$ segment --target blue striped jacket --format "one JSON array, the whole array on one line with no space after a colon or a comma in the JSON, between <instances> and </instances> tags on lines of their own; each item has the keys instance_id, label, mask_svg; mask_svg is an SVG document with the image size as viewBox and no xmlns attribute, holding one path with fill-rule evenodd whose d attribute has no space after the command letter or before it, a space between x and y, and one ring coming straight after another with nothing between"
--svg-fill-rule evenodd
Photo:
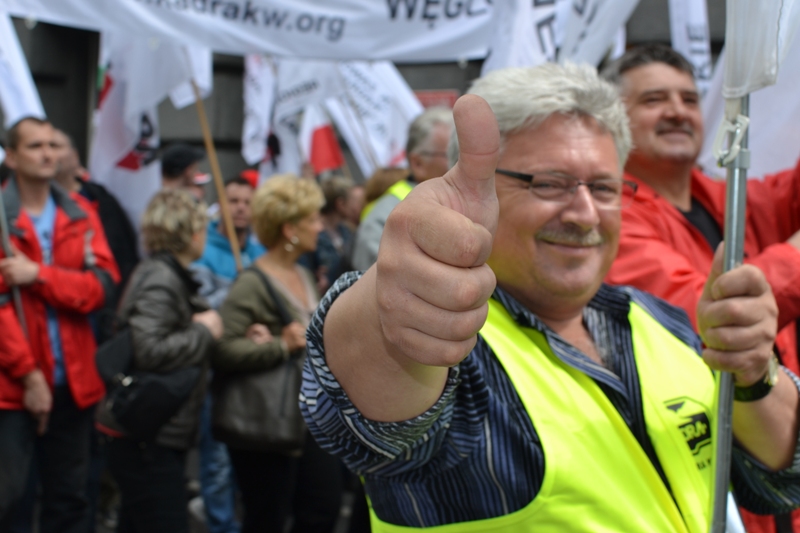
<instances>
[{"instance_id":1,"label":"blue striped jacket","mask_svg":"<svg viewBox=\"0 0 800 533\"><path fill-rule=\"evenodd\" d=\"M469 356L451 370L441 398L428 411L409 421L386 423L367 420L355 408L326 365L322 335L324 319L334 299L359 278L355 272L342 277L323 300L308 330L308 354L300 400L302 411L314 436L325 450L341 458L351 470L365 477L366 489L374 507L383 520L400 525L423 527L494 517L521 509L536 496L542 483L546 461L535 429L508 376L488 345L481 338ZM684 312L657 298L633 288L604 285L584 310L584 321L606 365L597 364L568 343L499 287L493 295L520 324L544 332L556 356L594 379L616 407L664 480L664 476L646 431L628 318L630 301L637 302L677 337L700 353L700 342ZM781 472L771 472L739 448L735 448L732 479L739 504L757 513L778 514L800 505L800 457L796 451L793 466ZM799 389L800 380L793 378Z\"/></svg>"}]
</instances>

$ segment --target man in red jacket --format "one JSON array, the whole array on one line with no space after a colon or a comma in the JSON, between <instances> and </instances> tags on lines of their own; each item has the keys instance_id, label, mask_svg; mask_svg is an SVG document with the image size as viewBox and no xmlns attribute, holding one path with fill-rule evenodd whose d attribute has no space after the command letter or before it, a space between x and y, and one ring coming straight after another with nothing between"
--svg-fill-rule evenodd
<instances>
[{"instance_id":1,"label":"man in red jacket","mask_svg":"<svg viewBox=\"0 0 800 533\"><path fill-rule=\"evenodd\" d=\"M630 50L604 71L604 76L618 86L628 112L634 147L626 164L626 178L638 182L639 188L630 207L623 211L619 253L606 279L608 283L632 285L661 297L684 309L696 326L696 310L716 248L723 239L725 194L725 183L712 180L694 165L703 142L703 122L691 63L670 48L662 45L647 45ZM775 342L781 363L798 373L797 321L800 316L800 168L748 182L745 248L745 261L760 267L769 282L779 307L779 334ZM760 517L744 512L745 524L753 532L791 531L790 517ZM800 519L795 515L795 531L800 531Z\"/></svg>"},{"instance_id":2,"label":"man in red jacket","mask_svg":"<svg viewBox=\"0 0 800 533\"><path fill-rule=\"evenodd\" d=\"M85 494L93 407L104 395L104 387L94 364L95 343L88 314L102 306L107 294L120 278L96 213L84 199L66 192L52 182L57 165L53 150L54 129L48 122L26 117L7 132L6 165L16 174L2 191L14 255L8 258L0 250L0 330L4 339L0 346L0 472L0 533L7 528L9 510L24 489L32 457L35 452L42 492L40 532L85 532L89 525ZM13 307L11 287L18 287L22 295L26 333Z\"/></svg>"}]
</instances>

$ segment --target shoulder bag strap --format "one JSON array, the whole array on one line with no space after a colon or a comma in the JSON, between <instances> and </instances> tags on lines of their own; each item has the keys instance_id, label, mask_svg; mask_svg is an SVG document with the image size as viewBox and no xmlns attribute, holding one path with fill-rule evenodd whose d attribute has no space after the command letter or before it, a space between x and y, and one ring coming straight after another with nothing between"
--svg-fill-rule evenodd
<instances>
[{"instance_id":1,"label":"shoulder bag strap","mask_svg":"<svg viewBox=\"0 0 800 533\"><path fill-rule=\"evenodd\" d=\"M287 310L282 298L275 289L264 272L256 266L251 266L246 269L254 272L259 277L275 304L278 313L284 326L296 321Z\"/></svg>"}]
</instances>

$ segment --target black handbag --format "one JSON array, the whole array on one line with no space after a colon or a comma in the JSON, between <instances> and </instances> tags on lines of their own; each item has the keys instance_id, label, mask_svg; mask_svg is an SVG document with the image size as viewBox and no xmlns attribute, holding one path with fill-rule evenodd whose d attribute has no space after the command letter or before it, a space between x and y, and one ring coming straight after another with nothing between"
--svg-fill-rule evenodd
<instances>
[{"instance_id":1,"label":"black handbag","mask_svg":"<svg viewBox=\"0 0 800 533\"><path fill-rule=\"evenodd\" d=\"M294 354L285 362L277 367L262 372L233 374L215 374L212 390L214 395L212 413L212 431L215 439L225 443L235 449L277 452L295 455L301 453L305 440L306 426L299 408L299 396L302 378L302 369L305 359L305 349ZM260 278L275 304L283 326L295 321L285 307L282 300L264 273L256 267L250 267Z\"/></svg>"},{"instance_id":2,"label":"black handbag","mask_svg":"<svg viewBox=\"0 0 800 533\"><path fill-rule=\"evenodd\" d=\"M98 372L106 385L107 391L103 401L107 410L130 437L138 440L149 441L154 439L159 429L175 414L188 398L201 377L201 369L197 367L190 367L166 373L160 373L134 370L133 365L134 348L130 328L126 323L107 341L97 349L95 359Z\"/></svg>"}]
</instances>

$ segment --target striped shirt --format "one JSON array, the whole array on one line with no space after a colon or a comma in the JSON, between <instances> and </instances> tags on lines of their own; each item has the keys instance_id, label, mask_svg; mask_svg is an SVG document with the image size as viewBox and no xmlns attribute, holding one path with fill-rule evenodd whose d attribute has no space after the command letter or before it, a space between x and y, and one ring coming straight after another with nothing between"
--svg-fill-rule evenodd
<instances>
[{"instance_id":1,"label":"striped shirt","mask_svg":"<svg viewBox=\"0 0 800 533\"><path fill-rule=\"evenodd\" d=\"M507 373L481 336L471 354L451 370L441 397L428 411L411 420L387 423L368 420L359 413L326 365L322 334L325 316L335 298L359 278L355 272L342 277L323 300L308 330L308 355L301 394L301 408L313 435L324 449L341 458L350 469L366 478L366 490L378 515L386 522L415 528L491 518L520 510L533 500L541 487L546 461L536 430ZM540 330L559 359L590 376L608 396L666 483L665 477L646 431L628 316L631 300L638 304L675 336L700 353L700 342L684 312L660 299L632 288L603 285L584 310L584 322L606 364L601 366L573 347L502 289L496 289L494 296L520 325ZM767 514L781 513L800 505L800 455L796 452L793 464L786 470L772 473L738 447L734 449L732 479L739 504L755 512ZM792 376L799 389L800 380Z\"/></svg>"}]
</instances>

